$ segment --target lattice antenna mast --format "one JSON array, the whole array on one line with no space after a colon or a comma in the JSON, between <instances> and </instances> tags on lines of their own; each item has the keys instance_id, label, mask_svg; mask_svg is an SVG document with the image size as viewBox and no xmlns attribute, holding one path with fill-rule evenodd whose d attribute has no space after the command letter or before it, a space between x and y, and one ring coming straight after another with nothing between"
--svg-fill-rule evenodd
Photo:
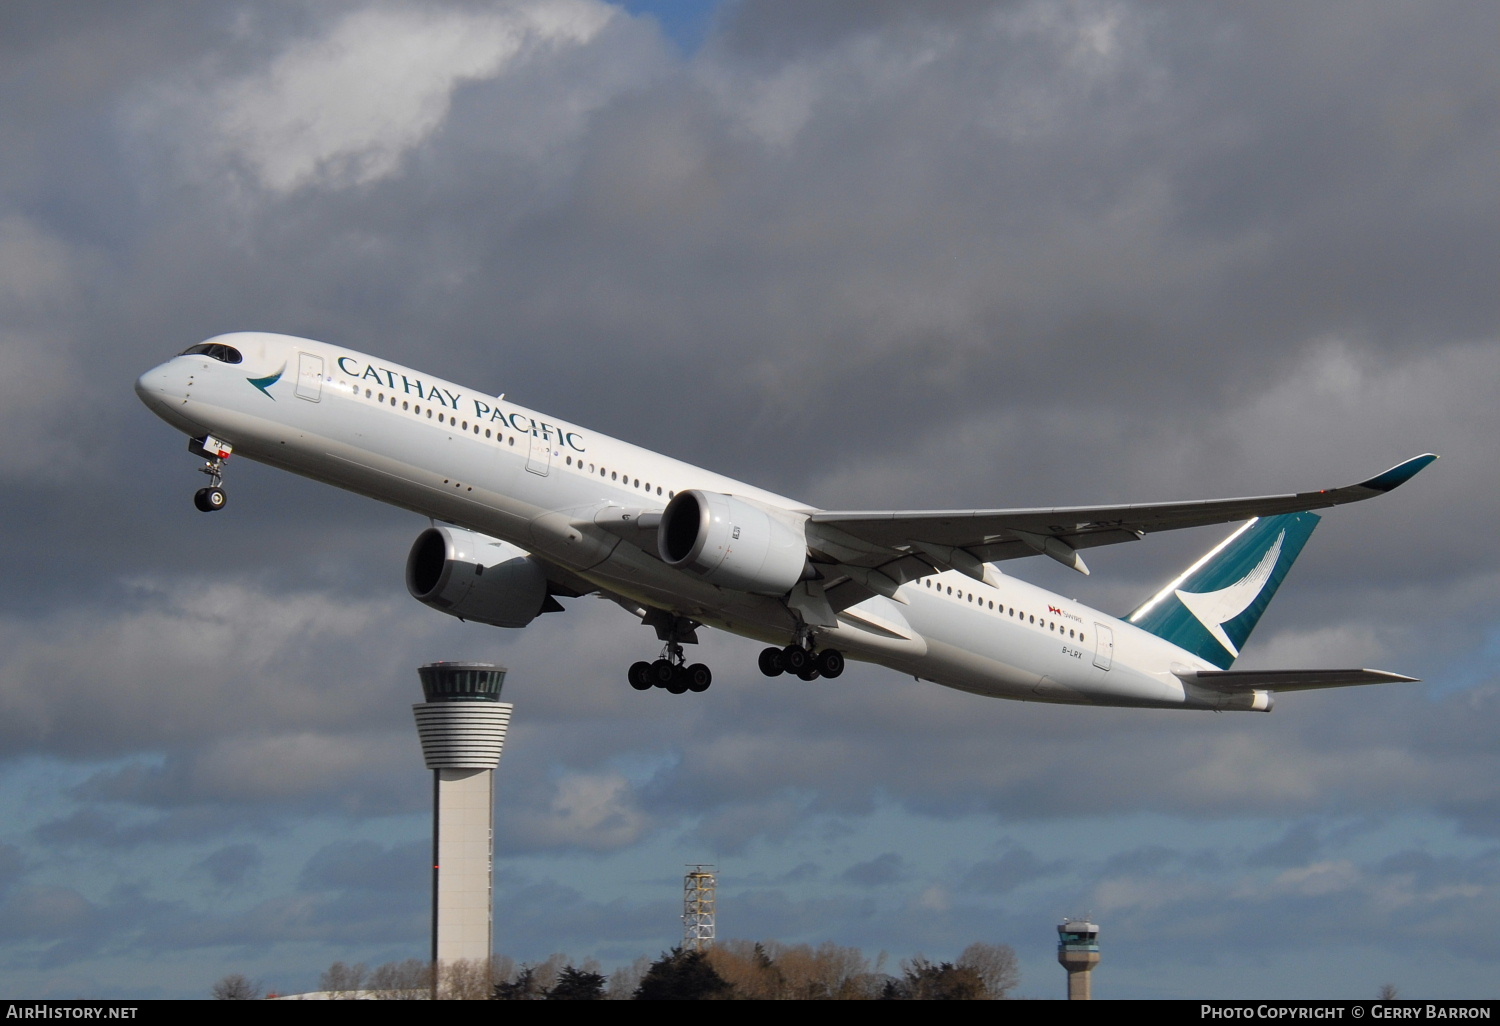
<instances>
[{"instance_id":1,"label":"lattice antenna mast","mask_svg":"<svg viewBox=\"0 0 1500 1026\"><path fill-rule=\"evenodd\" d=\"M690 864L684 885L684 938L682 947L684 951L707 951L713 947L716 934L715 915L716 893L716 879L712 865Z\"/></svg>"}]
</instances>

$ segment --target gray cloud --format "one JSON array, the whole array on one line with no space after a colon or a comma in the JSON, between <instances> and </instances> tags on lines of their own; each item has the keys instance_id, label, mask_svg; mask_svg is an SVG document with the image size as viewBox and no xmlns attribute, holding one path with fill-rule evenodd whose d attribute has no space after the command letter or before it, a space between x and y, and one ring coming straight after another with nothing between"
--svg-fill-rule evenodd
<instances>
[{"instance_id":1,"label":"gray cloud","mask_svg":"<svg viewBox=\"0 0 1500 1026\"><path fill-rule=\"evenodd\" d=\"M1045 863L1025 848L1012 848L998 858L974 864L963 874L964 886L982 893L1004 894L1024 885L1058 872L1063 868L1060 862Z\"/></svg>"},{"instance_id":2,"label":"gray cloud","mask_svg":"<svg viewBox=\"0 0 1500 1026\"><path fill-rule=\"evenodd\" d=\"M900 855L894 852L886 852L873 859L853 865L843 871L840 878L848 882L865 886L883 886L899 882L908 876Z\"/></svg>"},{"instance_id":3,"label":"gray cloud","mask_svg":"<svg viewBox=\"0 0 1500 1026\"><path fill-rule=\"evenodd\" d=\"M426 806L409 712L417 663L456 654L505 662L518 714L501 773L506 893L518 955L596 943L609 959L671 945L675 897L659 863L684 847L739 859L735 934L915 948L1017 930L1091 899L1116 935L1159 957L1229 935L1256 957L1345 916L1382 948L1445 952L1441 916L1492 904L1496 761L1494 463L1497 308L1496 13L1484 6L1209 5L1182 12L1129 3L726 4L696 54L680 55L649 19L579 3L262 5L10 6L1 13L0 292L0 559L0 793L24 812L0 839L7 990L125 993L104 952L167 951L206 980L237 970L190 960L189 946L283 964L420 954L422 885L400 882L416 839L359 832ZM656 649L649 631L590 598L517 634L451 622L401 596L401 558L422 521L301 479L232 461L233 508L212 520L190 510L193 461L129 391L136 374L204 336L240 327L292 331L387 355L811 501L846 507L1009 505L1242 494L1341 484L1428 448L1445 459L1392 497L1330 513L1245 655L1247 665L1379 665L1428 678L1428 685L1285 697L1272 717L1194 717L991 703L864 668L813 686L757 676L749 642L705 636L717 683L705 697L630 692L622 668ZM1214 541L1206 532L1102 552L1088 581L1027 564L1005 570L1118 612ZM1348 818L1439 823L1434 851L1380 840L1373 854L1344 847L1337 830ZM253 902L216 911L136 863L146 852ZM921 858L923 832L967 823L980 839L940 877ZM1081 864L1013 829L1089 825L1101 848ZM620 883L614 899L531 867L538 857ZM86 783L33 792L36 760L58 760ZM1143 847L1133 816L1205 836ZM47 869L58 856L90 868L69 882ZM1246 816L1265 824L1253 845L1234 832ZM166 993L203 991L161 974Z\"/></svg>"},{"instance_id":4,"label":"gray cloud","mask_svg":"<svg viewBox=\"0 0 1500 1026\"><path fill-rule=\"evenodd\" d=\"M258 869L263 865L264 859L258 846L249 843L224 846L208 854L198 865L209 874L215 884L224 888L239 888L251 880Z\"/></svg>"},{"instance_id":5,"label":"gray cloud","mask_svg":"<svg viewBox=\"0 0 1500 1026\"><path fill-rule=\"evenodd\" d=\"M1316 827L1312 823L1302 822L1294 825L1279 839L1251 853L1246 860L1250 865L1282 867L1308 864L1322 849L1322 840Z\"/></svg>"},{"instance_id":6,"label":"gray cloud","mask_svg":"<svg viewBox=\"0 0 1500 1026\"><path fill-rule=\"evenodd\" d=\"M387 848L369 841L349 841L332 844L315 853L303 869L301 884L310 890L359 891L408 893L418 889L413 883L419 884L429 876L430 847L416 843Z\"/></svg>"},{"instance_id":7,"label":"gray cloud","mask_svg":"<svg viewBox=\"0 0 1500 1026\"><path fill-rule=\"evenodd\" d=\"M24 857L21 851L17 846L10 844L0 845L0 897L3 897L15 882L20 879L24 870Z\"/></svg>"}]
</instances>

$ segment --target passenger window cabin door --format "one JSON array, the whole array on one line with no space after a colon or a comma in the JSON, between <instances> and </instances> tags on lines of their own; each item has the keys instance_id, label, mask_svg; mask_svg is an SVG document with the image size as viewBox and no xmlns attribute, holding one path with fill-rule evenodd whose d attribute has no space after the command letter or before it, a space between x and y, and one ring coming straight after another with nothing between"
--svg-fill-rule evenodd
<instances>
[{"instance_id":1,"label":"passenger window cabin door","mask_svg":"<svg viewBox=\"0 0 1500 1026\"><path fill-rule=\"evenodd\" d=\"M324 374L324 365L323 358L317 354L301 352L299 356L298 373L296 385L296 394L299 398L318 403L321 397L321 386Z\"/></svg>"},{"instance_id":2,"label":"passenger window cabin door","mask_svg":"<svg viewBox=\"0 0 1500 1026\"><path fill-rule=\"evenodd\" d=\"M1095 666L1107 671L1111 668L1114 649L1112 629L1104 624L1095 623L1096 650L1093 661Z\"/></svg>"},{"instance_id":3,"label":"passenger window cabin door","mask_svg":"<svg viewBox=\"0 0 1500 1026\"><path fill-rule=\"evenodd\" d=\"M544 477L549 475L551 455L551 445L550 440L539 433L531 435L526 471Z\"/></svg>"}]
</instances>

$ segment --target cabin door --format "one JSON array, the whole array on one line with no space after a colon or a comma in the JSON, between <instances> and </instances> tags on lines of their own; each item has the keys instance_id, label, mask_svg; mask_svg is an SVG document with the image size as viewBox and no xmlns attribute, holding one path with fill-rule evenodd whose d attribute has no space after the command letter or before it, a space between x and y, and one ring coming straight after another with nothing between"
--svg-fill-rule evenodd
<instances>
[{"instance_id":1,"label":"cabin door","mask_svg":"<svg viewBox=\"0 0 1500 1026\"><path fill-rule=\"evenodd\" d=\"M1111 668L1114 648L1112 628L1096 622L1095 626L1096 642L1096 650L1093 662L1095 666L1107 671Z\"/></svg>"},{"instance_id":2,"label":"cabin door","mask_svg":"<svg viewBox=\"0 0 1500 1026\"><path fill-rule=\"evenodd\" d=\"M316 354L301 352L299 358L298 375L296 385L296 395L300 398L314 402L320 401L322 383L324 372L324 365L322 356Z\"/></svg>"},{"instance_id":3,"label":"cabin door","mask_svg":"<svg viewBox=\"0 0 1500 1026\"><path fill-rule=\"evenodd\" d=\"M533 434L530 440L530 446L526 468L528 472L541 476L548 476L552 451L550 439L539 434Z\"/></svg>"}]
</instances>

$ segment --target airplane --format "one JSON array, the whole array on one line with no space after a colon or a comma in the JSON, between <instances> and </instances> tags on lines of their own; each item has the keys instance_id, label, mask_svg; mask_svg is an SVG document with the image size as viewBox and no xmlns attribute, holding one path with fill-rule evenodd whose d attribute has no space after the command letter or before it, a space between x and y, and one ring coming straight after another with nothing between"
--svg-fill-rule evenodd
<instances>
[{"instance_id":1,"label":"airplane","mask_svg":"<svg viewBox=\"0 0 1500 1026\"><path fill-rule=\"evenodd\" d=\"M516 629L563 607L557 599L594 594L614 601L655 630L661 654L631 664L626 678L637 691L704 692L713 680L707 665L688 662L683 649L706 626L760 641L759 669L768 677L837 678L849 657L977 695L1046 703L1207 710L1271 711L1276 692L1417 680L1371 669L1234 670L1232 664L1320 518L1310 511L1389 493L1438 458L1425 453L1355 485L1293 494L1137 505L977 510L849 511L819 509L523 407L501 394L483 393L342 347L280 334L238 331L209 338L142 375L134 387L147 407L186 436L210 483L194 496L200 511L225 508L224 465L235 454L408 509L430 518L408 553L404 582L418 602L466 621ZM1042 554L1087 575L1082 550L1141 539L1148 533L1240 521L1244 524L1130 613L1119 619L999 572L997 563Z\"/></svg>"}]
</instances>

